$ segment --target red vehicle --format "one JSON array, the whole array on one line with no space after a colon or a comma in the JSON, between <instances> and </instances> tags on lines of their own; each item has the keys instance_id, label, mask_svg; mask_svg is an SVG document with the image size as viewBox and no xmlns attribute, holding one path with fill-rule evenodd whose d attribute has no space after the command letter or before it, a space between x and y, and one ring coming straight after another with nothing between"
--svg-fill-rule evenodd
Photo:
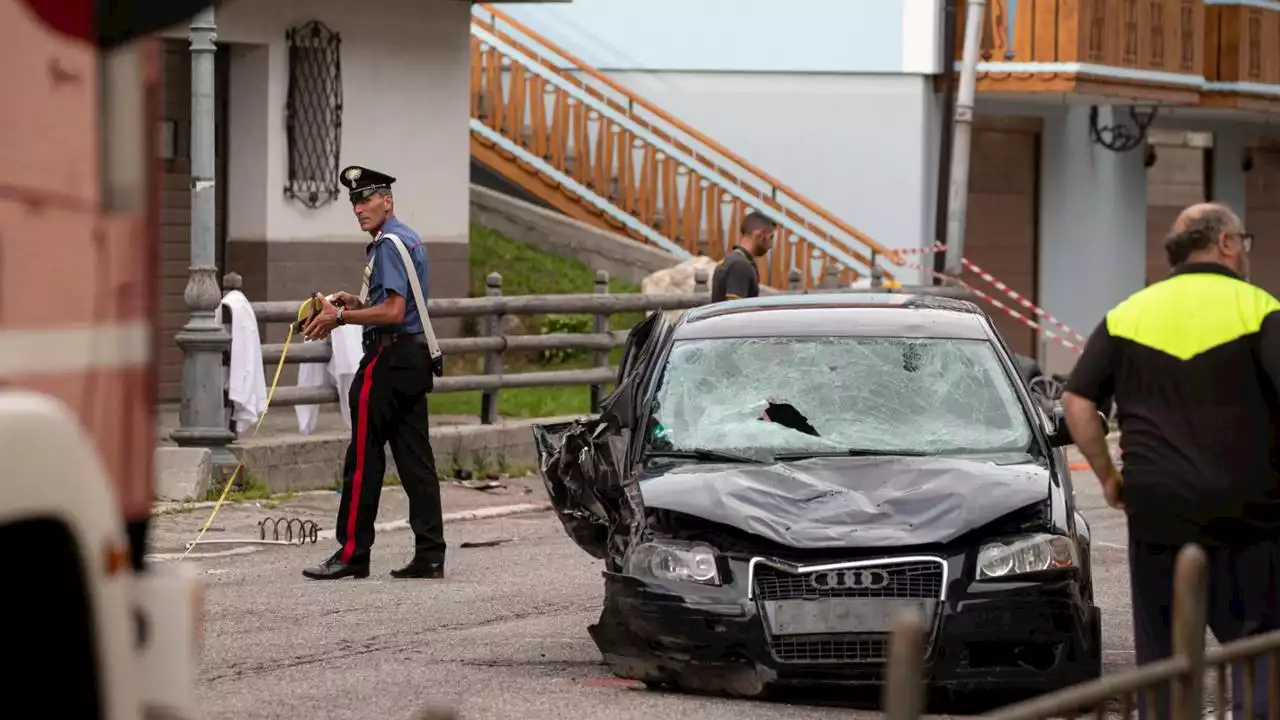
<instances>
[{"instance_id":1,"label":"red vehicle","mask_svg":"<svg viewBox=\"0 0 1280 720\"><path fill-rule=\"evenodd\" d=\"M0 543L8 549L0 599L13 670L5 671L6 703L16 714L55 718L196 718L195 685L199 643L199 584L179 564L150 565L142 560L152 505L159 261L159 167L154 153L160 78L158 46L147 34L190 17L210 0L0 0L0 72L5 99L0 118L0 460Z\"/></svg>"}]
</instances>

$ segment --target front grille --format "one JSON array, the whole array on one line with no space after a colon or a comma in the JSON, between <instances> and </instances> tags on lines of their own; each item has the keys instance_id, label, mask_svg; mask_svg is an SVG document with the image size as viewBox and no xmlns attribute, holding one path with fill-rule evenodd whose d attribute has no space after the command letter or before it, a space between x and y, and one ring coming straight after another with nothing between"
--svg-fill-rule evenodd
<instances>
[{"instance_id":1,"label":"front grille","mask_svg":"<svg viewBox=\"0 0 1280 720\"><path fill-rule=\"evenodd\" d=\"M755 599L759 602L790 600L817 600L841 598L870 598L916 600L940 600L943 595L945 576L944 564L939 560L910 559L858 566L867 569L880 570L887 574L889 582L882 588L821 587L812 582L814 573L792 573L759 563L754 566L752 582ZM890 641L890 635L883 633L768 636L769 650L779 662L799 664L879 664L887 661Z\"/></svg>"},{"instance_id":2,"label":"front grille","mask_svg":"<svg viewBox=\"0 0 1280 720\"><path fill-rule=\"evenodd\" d=\"M889 637L884 635L865 635L861 636L833 636L837 639L771 638L770 649L779 662L794 663L882 663L888 660Z\"/></svg>"},{"instance_id":3,"label":"front grille","mask_svg":"<svg viewBox=\"0 0 1280 720\"><path fill-rule=\"evenodd\" d=\"M813 573L794 574L761 564L756 565L754 573L754 592L760 600L816 599L831 598L874 598L937 599L941 596L943 583L943 567L941 563L930 561L901 561L875 565L874 569L883 571L889 575L889 582L885 587L876 589L832 588L817 588L811 581Z\"/></svg>"}]
</instances>

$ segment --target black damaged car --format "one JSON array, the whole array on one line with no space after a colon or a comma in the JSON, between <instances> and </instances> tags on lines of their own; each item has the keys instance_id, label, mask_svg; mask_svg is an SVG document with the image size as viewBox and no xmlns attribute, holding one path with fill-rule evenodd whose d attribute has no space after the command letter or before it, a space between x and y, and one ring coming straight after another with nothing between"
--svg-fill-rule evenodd
<instances>
[{"instance_id":1,"label":"black damaged car","mask_svg":"<svg viewBox=\"0 0 1280 720\"><path fill-rule=\"evenodd\" d=\"M779 686L875 684L884 680L892 620L904 610L919 612L926 625L925 673L935 689L1046 691L1101 675L1101 620L1094 596L1088 523L1076 510L1063 446L1071 442L1059 408L1047 413L1028 393L1011 353L986 314L970 302L922 296L832 294L772 297L718 303L687 311L675 323L654 312L629 333L616 385L598 417L534 428L543 478L565 530L580 547L605 562L605 606L590 634L614 674L658 686L753 697Z\"/></svg>"}]
</instances>

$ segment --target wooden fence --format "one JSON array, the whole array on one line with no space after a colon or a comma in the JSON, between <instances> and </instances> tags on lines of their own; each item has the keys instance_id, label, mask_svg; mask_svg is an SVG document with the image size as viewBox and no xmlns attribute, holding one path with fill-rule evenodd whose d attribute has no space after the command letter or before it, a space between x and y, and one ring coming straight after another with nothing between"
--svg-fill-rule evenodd
<instances>
[{"instance_id":1,"label":"wooden fence","mask_svg":"<svg viewBox=\"0 0 1280 720\"><path fill-rule=\"evenodd\" d=\"M626 331L610 330L612 316L619 313L682 310L702 305L711 301L704 272L696 274L694 294L608 294L608 273L596 273L594 293L549 295L502 295L502 276L495 272L486 277L486 297L429 299L426 306L432 319L464 317L480 319L481 335L474 337L439 338L439 344L445 356L484 353L483 374L436 377L432 394L481 390L480 422L493 425L499 415L498 390L512 388L589 385L591 413L599 412L604 387L616 381L617 368L609 365L609 351L626 344ZM594 368L509 373L503 372L503 354L509 351L539 351L544 350L577 350L594 352ZM503 316L554 315L558 314L588 314L594 317L592 333L504 334ZM273 370L284 353L286 364L329 362L333 352L329 340L302 343L296 333L286 355L283 342L262 344L263 362ZM271 406L275 407L338 403L338 389L330 385L278 387ZM285 301L250 302L259 324L287 324L295 321L302 299ZM880 292L925 294L965 299L973 297L963 288L933 285L887 289L880 286L866 289L829 287L816 292L863 293ZM232 272L224 278L224 292L242 289L242 279ZM792 272L790 293L815 292L802 290L799 272ZM222 321L229 324L229 315L223 312Z\"/></svg>"}]
</instances>

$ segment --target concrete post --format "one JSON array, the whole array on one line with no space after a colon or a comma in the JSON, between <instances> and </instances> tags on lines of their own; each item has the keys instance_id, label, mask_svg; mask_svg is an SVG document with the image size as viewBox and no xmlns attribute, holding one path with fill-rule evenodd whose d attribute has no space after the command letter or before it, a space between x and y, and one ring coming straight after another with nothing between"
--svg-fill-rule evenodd
<instances>
[{"instance_id":1,"label":"concrete post","mask_svg":"<svg viewBox=\"0 0 1280 720\"><path fill-rule=\"evenodd\" d=\"M192 136L191 143L192 169L191 264L184 296L191 317L175 339L184 352L182 396L178 428L170 436L181 447L209 447L214 465L235 464L236 460L227 446L235 437L227 426L224 407L222 357L230 342L230 336L219 321L217 314L220 298L216 263L215 214L215 111L214 107L216 34L214 7L209 7L197 14L190 26L192 65Z\"/></svg>"},{"instance_id":2,"label":"concrete post","mask_svg":"<svg viewBox=\"0 0 1280 720\"><path fill-rule=\"evenodd\" d=\"M839 277L840 269L835 263L831 263L826 266L825 275L821 287L825 289L834 289L839 288L840 284Z\"/></svg>"}]
</instances>

